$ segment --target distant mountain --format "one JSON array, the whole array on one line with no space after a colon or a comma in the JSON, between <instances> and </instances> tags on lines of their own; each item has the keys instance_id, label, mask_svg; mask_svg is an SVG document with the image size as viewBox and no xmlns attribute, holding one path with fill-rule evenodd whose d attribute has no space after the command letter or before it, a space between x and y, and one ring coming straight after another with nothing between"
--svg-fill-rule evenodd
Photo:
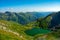
<instances>
[{"instance_id":1,"label":"distant mountain","mask_svg":"<svg viewBox=\"0 0 60 40\"><path fill-rule=\"evenodd\" d=\"M46 17L48 15L52 13L53 12L26 12L32 14L38 18L42 17Z\"/></svg>"},{"instance_id":2,"label":"distant mountain","mask_svg":"<svg viewBox=\"0 0 60 40\"><path fill-rule=\"evenodd\" d=\"M51 13L52 12L28 12L24 13L22 12L18 13L6 11L5 13L0 13L0 20L2 20L13 21L17 22L21 24L26 24L30 22L35 21L39 18L44 17Z\"/></svg>"}]
</instances>

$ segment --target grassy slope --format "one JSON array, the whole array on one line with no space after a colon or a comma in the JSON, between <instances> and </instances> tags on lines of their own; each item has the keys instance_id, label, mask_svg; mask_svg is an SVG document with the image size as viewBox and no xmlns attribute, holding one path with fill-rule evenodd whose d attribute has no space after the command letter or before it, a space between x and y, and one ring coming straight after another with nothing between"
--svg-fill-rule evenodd
<instances>
[{"instance_id":1,"label":"grassy slope","mask_svg":"<svg viewBox=\"0 0 60 40\"><path fill-rule=\"evenodd\" d=\"M34 26L35 28L34 23L30 23L26 25L22 25L11 21L0 20L0 40L34 40L43 39L41 38L48 40L53 40L51 39L55 40L56 39L52 36L49 36L52 34L45 34L47 35L43 34L42 36L39 34L34 36L30 36L25 33L24 31L30 29L34 28ZM38 28L38 27L37 26L37 28Z\"/></svg>"},{"instance_id":2,"label":"grassy slope","mask_svg":"<svg viewBox=\"0 0 60 40\"><path fill-rule=\"evenodd\" d=\"M9 35L7 36L11 36L10 35L9 33L12 32L13 33L14 32L18 33L21 38L22 36L24 40L26 39L27 40L32 40L33 37L31 37L25 34L24 31L25 30L29 27L24 26L14 22L10 21L6 21L0 20L0 28L1 30L6 30L8 33ZM4 34L6 38L6 36L7 34ZM2 34L2 32L0 33ZM11 37L13 37L12 35ZM4 39L6 39L5 37ZM2 27L1 28L1 26L2 26ZM3 31L3 32L4 32L5 31ZM2 35L2 36L3 36L4 35ZM3 39L3 38L2 37L2 39Z\"/></svg>"},{"instance_id":3,"label":"grassy slope","mask_svg":"<svg viewBox=\"0 0 60 40\"><path fill-rule=\"evenodd\" d=\"M7 32L3 30L0 30L0 40L21 40L23 39L18 36L10 32Z\"/></svg>"}]
</instances>

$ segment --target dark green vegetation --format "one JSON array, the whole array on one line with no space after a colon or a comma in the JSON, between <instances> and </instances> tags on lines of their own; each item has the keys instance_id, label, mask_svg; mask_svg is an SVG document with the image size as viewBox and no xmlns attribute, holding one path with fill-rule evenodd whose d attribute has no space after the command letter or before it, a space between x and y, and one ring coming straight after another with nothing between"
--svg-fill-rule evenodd
<instances>
[{"instance_id":1,"label":"dark green vegetation","mask_svg":"<svg viewBox=\"0 0 60 40\"><path fill-rule=\"evenodd\" d=\"M58 38L60 38L60 12L56 12L56 14L55 12L53 16L52 14L52 19L49 26L49 29L53 31L52 34Z\"/></svg>"},{"instance_id":2,"label":"dark green vegetation","mask_svg":"<svg viewBox=\"0 0 60 40\"><path fill-rule=\"evenodd\" d=\"M52 21L56 14L57 15L56 13L53 13L46 16L46 15L43 15L39 13L38 14L34 12L27 12L27 13L22 13L22 12L21 13L15 13L15 12L12 13L12 12L5 12L5 13L0 13L0 40L58 40L60 38L60 29L58 29L60 27L59 25L58 26L56 26L56 24L52 27L51 25L53 25L53 23L54 21ZM55 31L53 27L58 27ZM56 22L58 19L56 19ZM60 24L57 22L57 24ZM51 18L51 17L53 17ZM55 19L54 19L55 20ZM51 23L52 23L52 24ZM59 26L59 27L58 26Z\"/></svg>"},{"instance_id":3,"label":"dark green vegetation","mask_svg":"<svg viewBox=\"0 0 60 40\"><path fill-rule=\"evenodd\" d=\"M60 12L53 12L53 13L46 16L46 17L39 20L36 22L40 22L38 24L40 25L38 26L44 29L47 29L52 31L51 34L58 38L60 38Z\"/></svg>"}]
</instances>

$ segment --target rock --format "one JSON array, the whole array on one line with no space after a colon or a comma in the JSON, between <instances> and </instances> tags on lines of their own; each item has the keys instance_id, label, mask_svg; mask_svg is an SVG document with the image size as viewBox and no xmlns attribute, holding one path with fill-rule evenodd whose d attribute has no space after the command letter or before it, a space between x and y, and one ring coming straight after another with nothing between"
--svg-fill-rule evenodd
<instances>
[{"instance_id":1,"label":"rock","mask_svg":"<svg viewBox=\"0 0 60 40\"><path fill-rule=\"evenodd\" d=\"M52 17L49 27L49 29L53 30L58 29L60 29L60 12L56 12Z\"/></svg>"}]
</instances>

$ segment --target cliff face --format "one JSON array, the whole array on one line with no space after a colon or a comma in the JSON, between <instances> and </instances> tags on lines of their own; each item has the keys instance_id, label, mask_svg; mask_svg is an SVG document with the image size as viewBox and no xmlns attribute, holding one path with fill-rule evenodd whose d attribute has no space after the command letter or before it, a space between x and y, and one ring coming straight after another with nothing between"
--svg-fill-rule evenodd
<instances>
[{"instance_id":1,"label":"cliff face","mask_svg":"<svg viewBox=\"0 0 60 40\"><path fill-rule=\"evenodd\" d=\"M52 17L51 15L52 18L50 23L49 28L53 30L60 29L60 12L56 12Z\"/></svg>"}]
</instances>

